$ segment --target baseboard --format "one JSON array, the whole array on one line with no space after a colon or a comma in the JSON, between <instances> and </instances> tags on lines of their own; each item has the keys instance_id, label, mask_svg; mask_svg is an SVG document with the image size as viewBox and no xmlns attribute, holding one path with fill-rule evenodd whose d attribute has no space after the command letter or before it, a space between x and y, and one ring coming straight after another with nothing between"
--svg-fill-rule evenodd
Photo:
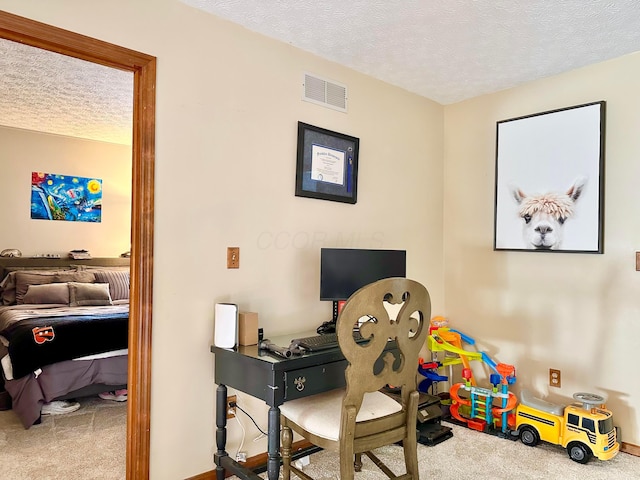
<instances>
[{"instance_id":1,"label":"baseboard","mask_svg":"<svg viewBox=\"0 0 640 480\"><path fill-rule=\"evenodd\" d=\"M622 442L620 447L620 451L626 453L636 456L640 456L640 446L635 445L624 442Z\"/></svg>"},{"instance_id":2,"label":"baseboard","mask_svg":"<svg viewBox=\"0 0 640 480\"><path fill-rule=\"evenodd\" d=\"M257 469L266 465L268 457L268 453L264 452L255 456L247 458L247 461L241 463L244 467L253 470ZM215 470L213 470L185 479L186 480L216 480L216 474ZM292 451L294 452L313 447L311 443L303 439L302 441L294 442L292 446ZM232 476L230 473L226 473L225 478Z\"/></svg>"}]
</instances>

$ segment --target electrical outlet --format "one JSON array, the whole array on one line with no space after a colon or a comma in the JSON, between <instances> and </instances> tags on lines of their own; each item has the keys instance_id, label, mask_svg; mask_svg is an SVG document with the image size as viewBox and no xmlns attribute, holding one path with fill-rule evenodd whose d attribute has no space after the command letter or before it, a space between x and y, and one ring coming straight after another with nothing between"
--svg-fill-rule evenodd
<instances>
[{"instance_id":1,"label":"electrical outlet","mask_svg":"<svg viewBox=\"0 0 640 480\"><path fill-rule=\"evenodd\" d=\"M230 404L233 403L235 404L237 402L237 398L234 394L234 396L231 396L227 397L227 419L229 419L234 418L236 414L236 409L234 405L233 408Z\"/></svg>"},{"instance_id":2,"label":"electrical outlet","mask_svg":"<svg viewBox=\"0 0 640 480\"><path fill-rule=\"evenodd\" d=\"M227 247L227 269L239 269L239 247Z\"/></svg>"},{"instance_id":3,"label":"electrical outlet","mask_svg":"<svg viewBox=\"0 0 640 480\"><path fill-rule=\"evenodd\" d=\"M561 371L557 369L549 369L549 384L550 386L560 388L561 386Z\"/></svg>"}]
</instances>

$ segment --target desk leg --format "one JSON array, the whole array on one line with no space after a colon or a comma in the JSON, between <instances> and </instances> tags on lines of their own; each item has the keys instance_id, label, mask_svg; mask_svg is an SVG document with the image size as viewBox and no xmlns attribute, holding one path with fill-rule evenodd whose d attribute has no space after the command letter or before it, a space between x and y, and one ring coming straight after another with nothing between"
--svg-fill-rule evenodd
<instances>
[{"instance_id":1,"label":"desk leg","mask_svg":"<svg viewBox=\"0 0 640 480\"><path fill-rule=\"evenodd\" d=\"M216 393L216 441L217 451L214 456L214 460L216 465L216 480L224 480L225 476L225 470L222 464L223 457L228 457L228 454L225 449L227 433L226 429L227 419L227 410L226 406L227 398L227 389L226 385L218 385Z\"/></svg>"},{"instance_id":2,"label":"desk leg","mask_svg":"<svg viewBox=\"0 0 640 480\"><path fill-rule=\"evenodd\" d=\"M268 455L267 464L268 480L278 480L279 476L280 462L279 445L280 447L280 411L278 407L270 407L268 414Z\"/></svg>"}]
</instances>

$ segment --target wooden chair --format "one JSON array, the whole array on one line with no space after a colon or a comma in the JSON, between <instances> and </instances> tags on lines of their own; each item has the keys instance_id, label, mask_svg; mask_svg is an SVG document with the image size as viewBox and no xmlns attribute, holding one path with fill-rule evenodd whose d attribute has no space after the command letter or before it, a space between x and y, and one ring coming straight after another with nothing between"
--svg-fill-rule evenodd
<instances>
[{"instance_id":1,"label":"wooden chair","mask_svg":"<svg viewBox=\"0 0 640 480\"><path fill-rule=\"evenodd\" d=\"M289 480L292 473L305 480L313 479L291 464L291 448L294 431L313 444L327 450L340 452L340 480L353 480L355 471L360 471L362 453L368 456L389 478L401 480L418 480L417 443L417 410L418 406L417 373L419 354L428 333L431 308L430 296L425 287L415 281L403 278L391 278L378 281L359 289L345 304L338 318L336 330L341 351L349 363L345 371L346 388L286 402L281 407L283 478ZM402 441L406 473L398 477L372 453L372 449ZM401 389L400 402L378 390L388 385ZM367 344L357 344L353 336L353 328L359 325L362 336L369 340ZM400 356L385 350L388 339L395 340ZM397 305L388 309L384 304ZM397 311L397 315L390 315L389 311Z\"/></svg>"}]
</instances>

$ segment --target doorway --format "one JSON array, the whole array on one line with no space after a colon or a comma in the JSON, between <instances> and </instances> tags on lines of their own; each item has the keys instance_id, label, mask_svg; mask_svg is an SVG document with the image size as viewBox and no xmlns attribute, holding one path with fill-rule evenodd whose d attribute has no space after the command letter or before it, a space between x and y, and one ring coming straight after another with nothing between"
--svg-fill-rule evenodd
<instances>
[{"instance_id":1,"label":"doorway","mask_svg":"<svg viewBox=\"0 0 640 480\"><path fill-rule=\"evenodd\" d=\"M154 57L18 16L0 11L0 37L100 64L132 72L134 77L132 164L131 259L131 276L128 381L129 395L127 417L127 437L126 480L143 480L149 478L150 412L151 342L153 267L155 122L155 89L156 61Z\"/></svg>"}]
</instances>

